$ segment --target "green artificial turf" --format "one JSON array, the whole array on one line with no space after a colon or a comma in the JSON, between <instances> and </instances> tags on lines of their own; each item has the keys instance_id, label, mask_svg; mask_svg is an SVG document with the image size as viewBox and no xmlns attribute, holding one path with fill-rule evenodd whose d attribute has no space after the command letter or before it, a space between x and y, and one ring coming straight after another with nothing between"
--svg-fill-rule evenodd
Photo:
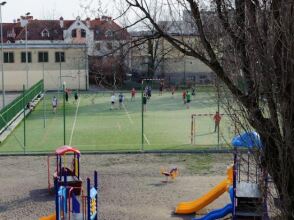
<instances>
[{"instance_id":1,"label":"green artificial turf","mask_svg":"<svg viewBox=\"0 0 294 220\"><path fill-rule=\"evenodd\" d=\"M136 151L142 148L142 130L141 94L138 93L135 101L130 101L130 93L125 93L125 108L119 109L116 102L116 109L110 111L110 93L97 92L99 93L80 93L79 108L72 95L66 105L66 144L77 147L83 151ZM192 99L191 106L188 110L183 103L180 91L176 93L173 98L170 92L163 93L163 96L159 96L158 91L154 91L151 98L147 104L147 112L144 113L144 150L182 150L205 149L217 146L217 133L213 133L214 127L214 123L211 116L196 117L196 128L195 145L191 145L191 113L215 113L217 105L215 93L211 92L199 92ZM52 152L58 147L63 145L63 115L62 94L48 93L45 96L45 102L41 101L36 108L26 119L26 152ZM22 122L0 146L0 153L15 152L23 152L24 132L24 123ZM234 129L227 116L224 116L221 123L220 136L220 142L222 146L226 145L234 135ZM56 114L52 113L51 102L53 94L58 96L59 105ZM44 126L44 116L45 118L45 129Z\"/></svg>"}]
</instances>

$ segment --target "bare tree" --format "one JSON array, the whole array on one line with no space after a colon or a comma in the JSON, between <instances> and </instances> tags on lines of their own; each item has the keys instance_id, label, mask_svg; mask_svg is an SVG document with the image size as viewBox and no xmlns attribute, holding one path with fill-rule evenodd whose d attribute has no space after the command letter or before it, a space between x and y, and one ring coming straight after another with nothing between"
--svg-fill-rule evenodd
<instances>
[{"instance_id":1,"label":"bare tree","mask_svg":"<svg viewBox=\"0 0 294 220\"><path fill-rule=\"evenodd\" d=\"M133 71L141 71L142 76L143 77L153 78L157 74L155 73L160 73L159 77L164 77L164 70L163 72L164 63L166 59L174 56L173 52L174 48L164 43L163 39L158 37L156 33L148 31L146 32L139 32L133 33L133 39L135 39L134 47L131 49L132 57L132 63ZM141 67L145 67L144 69L143 71ZM142 73L144 71L148 74Z\"/></svg>"},{"instance_id":2,"label":"bare tree","mask_svg":"<svg viewBox=\"0 0 294 220\"><path fill-rule=\"evenodd\" d=\"M100 86L111 89L115 89L123 85L124 81L126 78L126 74L128 71L128 67L125 61L126 59L126 54L125 54L121 52L116 56L111 55L105 56L93 57L89 57L89 67L90 77L91 75L90 81L98 86Z\"/></svg>"},{"instance_id":3,"label":"bare tree","mask_svg":"<svg viewBox=\"0 0 294 220\"><path fill-rule=\"evenodd\" d=\"M243 115L246 120L261 136L264 145L262 153L264 159L263 164L272 177L280 197L283 219L294 219L294 125L294 41L294 0L210 0L210 6L202 5L197 0L166 0L156 1L156 7L162 12L169 15L171 21L176 20L182 10L188 11L191 17L190 23L197 28L198 37L193 44L172 35L159 25L158 13L154 8L154 1L140 0L125 0L127 6L124 15L128 11L136 15L137 21L132 21L134 25L143 20L148 26L154 28L158 37L162 37L178 50L187 56L195 57L211 68L227 87L243 111ZM242 89L239 85L240 81L245 85ZM261 104L261 96L263 101Z\"/></svg>"}]
</instances>

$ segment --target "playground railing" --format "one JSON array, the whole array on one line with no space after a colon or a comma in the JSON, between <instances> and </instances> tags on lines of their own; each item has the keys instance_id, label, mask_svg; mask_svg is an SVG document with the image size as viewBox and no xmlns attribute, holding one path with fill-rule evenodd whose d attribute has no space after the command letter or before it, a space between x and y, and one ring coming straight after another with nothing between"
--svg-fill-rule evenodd
<instances>
[{"instance_id":1,"label":"playground railing","mask_svg":"<svg viewBox=\"0 0 294 220\"><path fill-rule=\"evenodd\" d=\"M26 105L42 92L43 90L44 85L43 80L41 80L24 92L24 94L18 97L9 104L4 107L0 112L0 131L2 132L9 125L8 123L14 118L21 113Z\"/></svg>"}]
</instances>

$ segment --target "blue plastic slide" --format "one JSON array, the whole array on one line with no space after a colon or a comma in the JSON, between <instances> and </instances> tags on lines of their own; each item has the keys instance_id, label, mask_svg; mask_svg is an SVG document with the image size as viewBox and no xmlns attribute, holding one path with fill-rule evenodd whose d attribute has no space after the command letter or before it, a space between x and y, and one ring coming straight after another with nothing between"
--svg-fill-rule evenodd
<instances>
[{"instance_id":1,"label":"blue plastic slide","mask_svg":"<svg viewBox=\"0 0 294 220\"><path fill-rule=\"evenodd\" d=\"M233 205L231 204L229 204L224 207L220 209L215 209L217 210L212 211L205 216L199 218L195 218L192 220L212 220L219 219L226 216L227 215L231 213L232 213L233 209Z\"/></svg>"}]
</instances>

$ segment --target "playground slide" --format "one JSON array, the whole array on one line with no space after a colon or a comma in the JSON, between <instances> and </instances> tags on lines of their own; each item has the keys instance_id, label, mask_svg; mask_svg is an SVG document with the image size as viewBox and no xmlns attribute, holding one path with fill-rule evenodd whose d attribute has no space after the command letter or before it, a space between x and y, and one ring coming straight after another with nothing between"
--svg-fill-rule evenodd
<instances>
[{"instance_id":1,"label":"playground slide","mask_svg":"<svg viewBox=\"0 0 294 220\"><path fill-rule=\"evenodd\" d=\"M175 212L177 214L191 214L196 212L200 210L212 202L220 196L225 192L226 192L229 181L228 179L225 179L222 181L216 186L206 194L194 201L186 202L182 202L177 205Z\"/></svg>"},{"instance_id":2,"label":"playground slide","mask_svg":"<svg viewBox=\"0 0 294 220\"><path fill-rule=\"evenodd\" d=\"M54 213L52 214L50 214L50 215L39 218L39 220L56 220L56 214Z\"/></svg>"},{"instance_id":3,"label":"playground slide","mask_svg":"<svg viewBox=\"0 0 294 220\"><path fill-rule=\"evenodd\" d=\"M231 204L229 204L224 207L223 208L212 211L205 216L199 218L195 218L192 220L213 220L222 218L231 213L232 213L233 209L233 205Z\"/></svg>"}]
</instances>

